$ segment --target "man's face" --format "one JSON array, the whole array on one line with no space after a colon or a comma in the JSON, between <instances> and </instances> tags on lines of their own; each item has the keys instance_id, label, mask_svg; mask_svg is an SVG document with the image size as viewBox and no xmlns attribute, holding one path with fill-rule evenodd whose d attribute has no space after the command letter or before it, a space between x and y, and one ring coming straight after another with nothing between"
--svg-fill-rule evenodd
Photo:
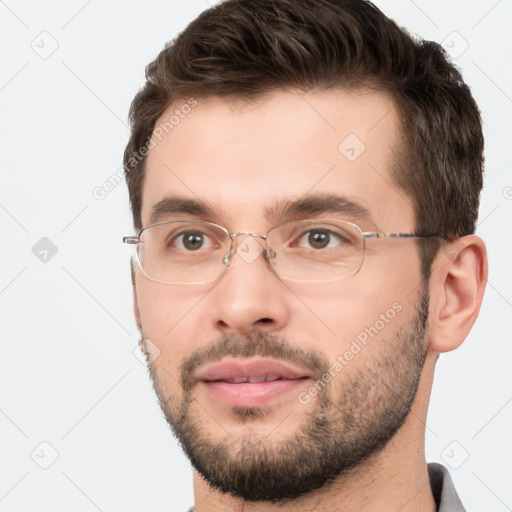
<instances>
[{"instance_id":1,"label":"man's face","mask_svg":"<svg viewBox=\"0 0 512 512\"><path fill-rule=\"evenodd\" d=\"M379 451L403 423L414 399L426 350L425 330L428 301L421 285L420 260L414 240L371 239L366 241L365 258L360 271L351 277L330 282L302 282L279 279L262 253L254 259L236 251L225 274L214 283L186 285L163 284L149 280L137 269L135 278L137 306L144 345L152 361L150 369L163 411L196 469L217 489L250 500L276 500L295 497L320 486ZM215 222L234 232L265 233L275 225L289 220L266 214L280 205L314 196L337 195L368 210L368 216L356 209L312 214L314 218L341 218L359 225L362 231L414 232L413 202L391 179L394 154L398 149L398 126L395 105L387 94L372 92L327 91L312 93L276 92L251 105L240 100L202 99L163 136L153 137L155 144L148 157L143 194L142 225L150 225L154 205L171 196L208 203L214 216L179 212L166 214L158 221L191 219ZM239 236L234 241L250 251L263 240ZM168 121L181 104L176 102L157 123ZM238 382L243 373L255 380L280 378L272 382Z\"/></svg>"}]
</instances>

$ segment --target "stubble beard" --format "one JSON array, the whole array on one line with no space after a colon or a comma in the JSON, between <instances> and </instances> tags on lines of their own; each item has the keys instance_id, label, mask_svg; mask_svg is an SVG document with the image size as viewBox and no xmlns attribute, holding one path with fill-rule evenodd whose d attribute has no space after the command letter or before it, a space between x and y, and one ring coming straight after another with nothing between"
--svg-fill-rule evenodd
<instances>
[{"instance_id":1,"label":"stubble beard","mask_svg":"<svg viewBox=\"0 0 512 512\"><path fill-rule=\"evenodd\" d=\"M180 367L183 399L179 402L169 390L177 385L169 373L154 362L149 368L162 411L173 432L193 466L215 490L247 501L280 502L295 499L325 485L363 463L371 456L378 453L394 436L406 420L417 392L421 373L427 352L426 336L428 313L428 293L424 287L415 313L397 329L391 338L372 340L387 348L379 360L364 360L359 354L342 370L343 378L336 376L304 410L304 420L287 436L275 441L260 435L250 423L268 414L266 408L232 408L231 412L239 422L248 424L242 435L232 436L227 433L222 439L214 439L204 427L197 414L205 416L204 409L193 396L192 373L199 365L220 360L224 356L243 357L262 356L290 362L311 369L319 378L332 366L319 351L301 351L282 338L262 332L255 332L243 337L226 336L210 347L194 352Z\"/></svg>"}]
</instances>

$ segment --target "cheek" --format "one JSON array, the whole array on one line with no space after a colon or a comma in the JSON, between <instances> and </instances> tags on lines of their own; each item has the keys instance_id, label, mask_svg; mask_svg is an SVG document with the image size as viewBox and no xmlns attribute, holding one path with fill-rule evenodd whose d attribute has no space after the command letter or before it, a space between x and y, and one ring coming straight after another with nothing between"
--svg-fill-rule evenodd
<instances>
[{"instance_id":1,"label":"cheek","mask_svg":"<svg viewBox=\"0 0 512 512\"><path fill-rule=\"evenodd\" d=\"M208 341L199 336L205 323L204 310L206 301L201 299L208 293L207 289L201 291L191 286L182 286L164 285L147 280L144 276L137 275L137 299L143 333L144 337L150 340L160 350L160 366L163 362L166 368L176 368L190 352L194 347L190 340Z\"/></svg>"},{"instance_id":2,"label":"cheek","mask_svg":"<svg viewBox=\"0 0 512 512\"><path fill-rule=\"evenodd\" d=\"M294 287L293 291L302 302L307 305L309 311L297 316L298 330L303 332L312 343L318 343L331 359L342 353L356 339L378 339L390 337L402 323L414 313L420 291L421 277L419 261L415 246L407 248L398 255L390 250L368 257L359 273L349 278L335 282L315 285L302 285Z\"/></svg>"},{"instance_id":3,"label":"cheek","mask_svg":"<svg viewBox=\"0 0 512 512\"><path fill-rule=\"evenodd\" d=\"M382 309L390 306L398 301L405 309L409 303L415 304L422 282L420 256L414 240L384 239L379 241L374 241L366 253L362 268L359 274L355 276L365 290L366 300Z\"/></svg>"}]
</instances>

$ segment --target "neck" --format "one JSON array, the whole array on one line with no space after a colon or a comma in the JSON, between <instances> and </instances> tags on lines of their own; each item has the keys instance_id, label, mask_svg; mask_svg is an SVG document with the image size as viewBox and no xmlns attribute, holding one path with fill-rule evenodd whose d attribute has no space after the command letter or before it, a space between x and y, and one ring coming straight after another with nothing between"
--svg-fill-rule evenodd
<instances>
[{"instance_id":1,"label":"neck","mask_svg":"<svg viewBox=\"0 0 512 512\"><path fill-rule=\"evenodd\" d=\"M393 438L382 450L352 470L319 489L293 500L281 503L261 502L246 502L242 499L230 496L213 489L198 473L194 471L194 505L197 512L265 512L278 510L282 512L336 510L342 512L378 512L388 510L436 512L436 505L431 490L425 456L424 443L425 423L435 361L437 354L430 351L423 369L417 394L406 421Z\"/></svg>"}]
</instances>

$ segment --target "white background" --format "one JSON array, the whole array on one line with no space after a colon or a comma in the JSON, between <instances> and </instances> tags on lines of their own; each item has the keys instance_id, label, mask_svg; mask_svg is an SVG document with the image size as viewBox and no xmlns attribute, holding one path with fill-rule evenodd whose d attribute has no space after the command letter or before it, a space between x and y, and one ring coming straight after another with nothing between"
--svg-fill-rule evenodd
<instances>
[{"instance_id":1,"label":"white background","mask_svg":"<svg viewBox=\"0 0 512 512\"><path fill-rule=\"evenodd\" d=\"M183 511L193 503L191 469L163 420L146 369L134 355L138 337L133 319L127 247L121 243L121 236L132 232L127 193L124 181L99 200L92 193L118 172L129 131L126 122L130 101L144 80L144 68L171 38L208 5L205 1L45 1L8 0L0 2L2 71L0 76L1 136L0 214L2 225L0 284L2 357L0 372L0 511ZM512 414L511 329L512 311L511 246L512 194L511 149L512 99L511 52L512 0L377 1L382 10L417 35L444 43L460 66L482 110L486 139L486 176L478 232L489 244L490 276L481 315L463 347L439 360L426 431L427 459L447 464L467 510L512 511ZM48 237L59 251L42 263L31 249L49 250L42 238Z\"/></svg>"}]
</instances>

